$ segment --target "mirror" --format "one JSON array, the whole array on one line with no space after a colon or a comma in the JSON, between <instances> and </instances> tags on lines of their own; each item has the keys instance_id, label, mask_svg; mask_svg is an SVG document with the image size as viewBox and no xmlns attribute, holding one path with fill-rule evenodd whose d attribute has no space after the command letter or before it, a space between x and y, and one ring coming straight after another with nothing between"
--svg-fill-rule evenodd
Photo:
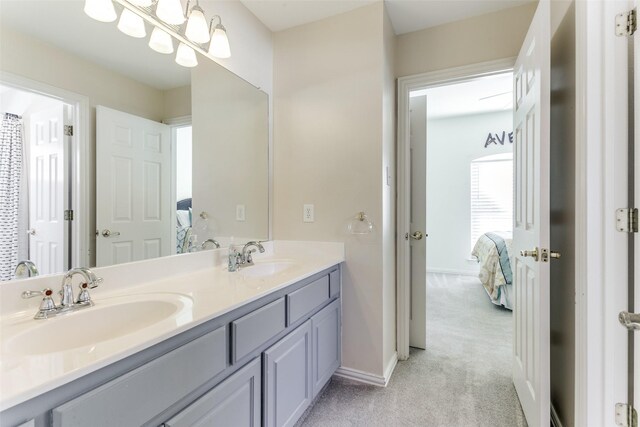
<instances>
[{"instance_id":1,"label":"mirror","mask_svg":"<svg viewBox=\"0 0 640 427\"><path fill-rule=\"evenodd\" d=\"M19 261L32 260L40 274L59 273L73 266L103 266L229 245L269 238L269 126L268 95L203 55L197 54L198 66L189 69L175 63L175 54L163 55L148 48L151 26L147 23L145 38L132 38L118 31L117 22L103 23L89 18L83 11L83 0L52 1L48 0L16 1L1 0L0 31L0 112L3 120L2 169L11 172L1 191L12 196L1 213L3 230L10 230L0 241L0 280L12 280ZM32 269L22 264L20 277L28 276ZM123 8L116 4L118 15Z\"/></svg>"}]
</instances>

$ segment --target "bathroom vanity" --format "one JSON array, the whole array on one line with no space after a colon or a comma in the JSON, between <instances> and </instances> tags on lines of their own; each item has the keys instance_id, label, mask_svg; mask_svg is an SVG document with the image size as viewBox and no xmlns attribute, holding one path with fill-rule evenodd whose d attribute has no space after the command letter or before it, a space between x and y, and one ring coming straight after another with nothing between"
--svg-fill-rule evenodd
<instances>
[{"instance_id":1,"label":"bathroom vanity","mask_svg":"<svg viewBox=\"0 0 640 427\"><path fill-rule=\"evenodd\" d=\"M295 245L281 244L286 256L273 249L278 245L272 243L265 257L256 259L256 265L231 274L218 264L196 272L156 281L134 289L123 287L113 296L94 292L95 307L57 318L42 320L24 319L25 312L18 312L3 321L2 358L2 410L0 420L1 426L187 426L196 425L247 426L293 426L327 383L340 364L341 272L340 263L344 258L339 249L333 256L296 253ZM83 313L106 311L102 322L118 324L111 302L125 299L123 289L145 310L145 301L167 299L169 291L180 294L181 301L172 315L183 320L162 321L105 343L83 344L76 348L35 354L47 347L38 345L28 348L19 347L19 337L49 322L78 318L74 323L83 321ZM114 270L122 267L108 267L102 288L107 287ZM84 333L91 336L92 323L83 324ZM65 329L57 331L64 337Z\"/></svg>"}]
</instances>

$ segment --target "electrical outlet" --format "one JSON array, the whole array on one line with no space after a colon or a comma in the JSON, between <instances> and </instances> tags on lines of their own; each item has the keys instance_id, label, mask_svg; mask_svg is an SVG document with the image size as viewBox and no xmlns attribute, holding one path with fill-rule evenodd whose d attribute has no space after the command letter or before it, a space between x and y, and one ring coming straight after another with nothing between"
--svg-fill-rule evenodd
<instances>
[{"instance_id":1,"label":"electrical outlet","mask_svg":"<svg viewBox=\"0 0 640 427\"><path fill-rule=\"evenodd\" d=\"M303 222L314 222L314 205L312 204L305 204L303 207Z\"/></svg>"},{"instance_id":2,"label":"electrical outlet","mask_svg":"<svg viewBox=\"0 0 640 427\"><path fill-rule=\"evenodd\" d=\"M241 204L240 204L236 206L236 220L239 221L245 221L245 205Z\"/></svg>"}]
</instances>

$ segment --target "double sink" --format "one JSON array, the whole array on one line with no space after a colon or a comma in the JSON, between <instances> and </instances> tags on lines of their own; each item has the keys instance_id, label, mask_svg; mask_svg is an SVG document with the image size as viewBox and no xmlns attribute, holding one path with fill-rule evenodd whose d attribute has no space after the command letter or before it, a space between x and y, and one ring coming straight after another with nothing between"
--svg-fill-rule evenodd
<instances>
[{"instance_id":1,"label":"double sink","mask_svg":"<svg viewBox=\"0 0 640 427\"><path fill-rule=\"evenodd\" d=\"M193 297L186 293L158 292L121 295L94 300L94 306L83 310L44 320L32 320L32 313L22 313L20 317L12 316L0 322L0 328L3 332L2 353L6 355L23 356L35 356L92 347L98 344L141 333L148 335L151 328L163 329L188 323L192 318ZM249 282L279 275L296 266L296 261L292 259L262 259L233 273L227 272L222 273L236 276Z\"/></svg>"}]
</instances>

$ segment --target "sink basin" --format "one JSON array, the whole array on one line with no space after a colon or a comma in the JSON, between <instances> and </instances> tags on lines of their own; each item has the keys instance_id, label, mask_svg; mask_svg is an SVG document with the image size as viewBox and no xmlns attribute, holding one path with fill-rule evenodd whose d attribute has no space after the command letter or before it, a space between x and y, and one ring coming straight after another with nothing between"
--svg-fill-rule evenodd
<instances>
[{"instance_id":1,"label":"sink basin","mask_svg":"<svg viewBox=\"0 0 640 427\"><path fill-rule=\"evenodd\" d=\"M34 355L64 351L93 345L128 335L157 324L164 321L174 319L192 303L191 299L183 295L166 293L168 294L156 294L125 296L94 301L94 306L54 318L43 320L33 320L32 326L7 339L4 350L13 354Z\"/></svg>"},{"instance_id":2,"label":"sink basin","mask_svg":"<svg viewBox=\"0 0 640 427\"><path fill-rule=\"evenodd\" d=\"M240 273L247 277L264 277L278 274L291 268L296 264L293 260L265 260L263 261L256 261L254 265L241 268Z\"/></svg>"}]
</instances>

